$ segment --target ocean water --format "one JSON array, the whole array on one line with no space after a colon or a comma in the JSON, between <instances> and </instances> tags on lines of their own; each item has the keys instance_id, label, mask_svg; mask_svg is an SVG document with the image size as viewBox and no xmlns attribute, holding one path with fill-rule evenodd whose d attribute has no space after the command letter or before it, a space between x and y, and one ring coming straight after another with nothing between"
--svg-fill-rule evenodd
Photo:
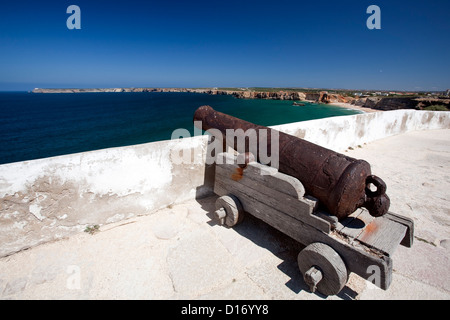
<instances>
[{"instance_id":1,"label":"ocean water","mask_svg":"<svg viewBox=\"0 0 450 320\"><path fill-rule=\"evenodd\" d=\"M237 99L231 96L188 93L99 93L59 94L36 94L24 92L0 92L0 164L48 157L106 148L130 145L170 139L173 131L178 128L184 128L193 133L193 115L198 106L209 105L217 110L257 124L267 126L358 113L357 111L327 105L311 104L304 106L293 106L291 101Z\"/></svg>"}]
</instances>

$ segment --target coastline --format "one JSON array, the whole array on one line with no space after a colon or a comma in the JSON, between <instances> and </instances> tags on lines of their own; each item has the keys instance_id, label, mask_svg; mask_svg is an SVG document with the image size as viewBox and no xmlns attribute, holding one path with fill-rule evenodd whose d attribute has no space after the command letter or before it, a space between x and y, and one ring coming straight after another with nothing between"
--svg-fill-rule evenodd
<instances>
[{"instance_id":1,"label":"coastline","mask_svg":"<svg viewBox=\"0 0 450 320\"><path fill-rule=\"evenodd\" d=\"M70 89L50 89L36 88L31 92L36 93L91 93L108 92L112 93L129 92L180 92L199 93L213 95L231 95L239 99L263 99L280 100L303 101L311 103L321 103L336 106L342 108L360 111L364 113L371 113L381 111L348 103L348 98L342 96L337 94L328 94L328 92L324 91L312 93L308 92L294 91L250 91L223 90L208 88L112 88Z\"/></svg>"},{"instance_id":2,"label":"coastline","mask_svg":"<svg viewBox=\"0 0 450 320\"><path fill-rule=\"evenodd\" d=\"M360 111L364 113L371 113L378 112L382 111L380 110L369 108L358 106L352 104L339 102L328 103L331 105L343 108L356 110Z\"/></svg>"},{"instance_id":3,"label":"coastline","mask_svg":"<svg viewBox=\"0 0 450 320\"><path fill-rule=\"evenodd\" d=\"M55 89L35 88L31 93L95 93L106 92L110 93L131 92L177 92L196 93L212 95L231 95L238 99L284 100L301 101L331 105L347 109L368 113L382 111L404 109L450 111L450 98L440 97L426 97L408 96L386 97L377 96L357 98L335 92L333 93L320 89L312 91L305 91L301 89L282 89L272 88L257 90L238 88L226 88L222 89L218 88L89 88Z\"/></svg>"}]
</instances>

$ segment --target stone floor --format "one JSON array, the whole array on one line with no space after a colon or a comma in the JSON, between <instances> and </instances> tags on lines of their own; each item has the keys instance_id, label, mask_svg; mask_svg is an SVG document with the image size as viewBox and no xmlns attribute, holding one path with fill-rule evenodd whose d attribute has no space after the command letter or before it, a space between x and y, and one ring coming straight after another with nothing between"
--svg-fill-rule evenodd
<instances>
[{"instance_id":1,"label":"stone floor","mask_svg":"<svg viewBox=\"0 0 450 320\"><path fill-rule=\"evenodd\" d=\"M316 293L310 293L298 270L296 258L303 246L259 220L248 215L240 225L228 228L216 224L212 217L216 197L194 200L128 220L102 226L95 234L81 233L66 239L40 245L0 259L0 299L290 299L450 299L450 194L450 129L421 132L414 132L381 140L346 151L346 155L367 160L372 166L372 171L386 182L391 200L391 211L413 218L415 225L415 241L412 248L398 247L393 257L394 267L392 284L386 292L351 273L347 286L336 296L326 297Z\"/></svg>"}]
</instances>

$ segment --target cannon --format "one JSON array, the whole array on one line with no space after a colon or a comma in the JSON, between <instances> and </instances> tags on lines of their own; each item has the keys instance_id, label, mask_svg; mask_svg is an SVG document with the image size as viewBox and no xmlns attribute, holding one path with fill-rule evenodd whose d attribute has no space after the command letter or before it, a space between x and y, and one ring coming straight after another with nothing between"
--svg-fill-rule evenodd
<instances>
[{"instance_id":1,"label":"cannon","mask_svg":"<svg viewBox=\"0 0 450 320\"><path fill-rule=\"evenodd\" d=\"M412 247L414 236L414 224L411 219L388 211L389 199L385 194L386 186L378 177L371 175L369 163L350 158L297 138L214 111L211 107L203 106L196 111L193 122L200 121L203 130L215 129L226 134L223 142L238 150L238 154L220 152L215 154L214 192L217 196L213 216L222 225L233 227L241 222L247 214L254 216L305 246L298 254L297 263L305 283L311 291L327 295L337 295L347 283L350 273L354 273L386 291L391 284L393 268L392 256L398 244L408 247ZM272 152L279 153L277 168L270 167L275 165L276 161L264 164L256 161L262 159L249 152L251 142L246 132L251 129L263 130L257 140L262 140L265 131L279 139L269 139L276 145ZM226 136L228 129L243 129L233 134L231 140ZM371 182L376 186L377 190L370 189ZM319 202L325 203L327 208L320 207ZM238 139L244 139L245 143L238 144Z\"/></svg>"},{"instance_id":2,"label":"cannon","mask_svg":"<svg viewBox=\"0 0 450 320\"><path fill-rule=\"evenodd\" d=\"M276 155L278 160L277 169L283 173L298 179L305 186L306 193L318 199L321 204L325 206L329 213L341 220L347 217L360 207L365 207L373 217L380 217L389 211L390 200L386 193L386 184L378 177L371 174L371 168L369 163L363 160L358 160L333 151L297 137L262 126L257 125L217 111L209 106L202 106L194 113L194 123L201 121L202 130L219 130L226 138L228 130L235 130L233 139L226 139L227 145L244 154L250 151L248 130L254 132L256 136L256 143L260 146L262 132L266 135L267 150L271 150L271 156ZM260 153L254 155L257 161L261 160ZM240 151L238 144L239 140L246 140L241 145ZM272 135L277 137L274 147Z\"/></svg>"}]
</instances>

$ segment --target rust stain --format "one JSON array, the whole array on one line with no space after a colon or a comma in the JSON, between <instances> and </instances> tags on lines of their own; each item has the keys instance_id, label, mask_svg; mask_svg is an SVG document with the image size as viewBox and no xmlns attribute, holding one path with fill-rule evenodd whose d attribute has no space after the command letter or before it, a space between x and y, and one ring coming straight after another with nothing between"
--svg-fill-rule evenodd
<instances>
[{"instance_id":1,"label":"rust stain","mask_svg":"<svg viewBox=\"0 0 450 320\"><path fill-rule=\"evenodd\" d=\"M366 236L371 234L375 232L377 230L377 226L375 222L374 224L373 222L369 224L365 227L364 233Z\"/></svg>"},{"instance_id":2,"label":"rust stain","mask_svg":"<svg viewBox=\"0 0 450 320\"><path fill-rule=\"evenodd\" d=\"M244 169L239 167L235 169L235 173L233 173L231 177L234 181L238 181L242 179L243 175L243 173Z\"/></svg>"}]
</instances>

